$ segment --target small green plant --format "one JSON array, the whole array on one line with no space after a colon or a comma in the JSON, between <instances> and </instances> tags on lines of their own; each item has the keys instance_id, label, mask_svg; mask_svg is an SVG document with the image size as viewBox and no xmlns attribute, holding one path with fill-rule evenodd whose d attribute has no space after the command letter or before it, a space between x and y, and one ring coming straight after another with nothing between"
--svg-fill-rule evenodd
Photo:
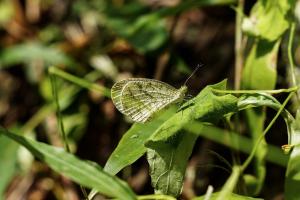
<instances>
[{"instance_id":1,"label":"small green plant","mask_svg":"<svg viewBox=\"0 0 300 200\"><path fill-rule=\"evenodd\" d=\"M203 1L189 0L172 7L166 7L153 12L138 3L129 3L121 9L114 7L109 3L90 3L89 7L105 8L97 18L99 24L129 43L140 54L153 55L167 44L170 36L165 27L165 17L178 16L183 12L199 6L231 5L236 14L235 37L235 73L233 90L229 89L226 79L217 83L208 85L193 98L178 107L172 106L162 110L174 101L182 98L187 89L178 90L164 83L148 79L130 79L119 83L121 88L113 87L112 98L110 88L94 82L99 79L112 79L115 83L117 72L101 73L93 71L82 77L76 76L66 71L86 71L76 61L52 46L41 45L37 42L28 42L5 49L0 56L0 66L7 68L20 63L25 63L34 71L32 60L42 60L47 68L45 78L40 85L41 95L45 102L34 116L17 130L0 128L0 154L6 162L3 166L4 171L8 169L7 175L3 172L3 180L0 189L2 195L13 171L12 167L16 162L17 146L13 141L23 146L42 162L58 173L67 177L81 186L84 198L91 199L98 193L110 198L129 200L134 199L144 200L156 199L173 200L181 196L190 156L194 149L198 148L196 141L200 138L205 138L247 155L244 160L234 155L229 176L221 188L213 190L211 186L203 196L195 196L193 200L258 199L263 189L267 171L266 162L270 162L286 168L284 196L288 200L300 199L300 163L299 146L300 142L299 85L297 78L297 68L294 62L294 45L297 24L294 13L296 1L270 0L259 0L255 2L248 17L244 12L245 0L211 0ZM103 167L94 162L81 160L72 153L76 139L80 140L87 118L87 112L84 105L78 110L78 114L69 116L61 114L67 112L80 95L82 88L100 94L102 98L113 99L118 109L136 121L145 123L135 123L125 132ZM123 180L116 175L146 154L154 194L139 195ZM138 110L128 112L139 94L135 93L128 97L132 91L126 91L127 105L120 106L120 96L124 85L139 80L142 84L130 87L138 93L141 87L155 87L155 92L162 88L177 97L167 99L163 104L156 106L163 99L155 98L148 110L141 107L146 106L138 96ZM57 123L64 148L59 148L27 137L45 118L53 112L56 113ZM282 149L266 142L266 135L272 137L271 128L280 117L285 121L287 141L282 141ZM284 79L287 83L287 88L279 89L275 88L279 74L276 68L280 54L289 75ZM74 9L81 14L88 8L76 4ZM270 108L275 112L270 121L267 121L267 112ZM113 69L104 55L100 61ZM40 76L33 76L30 80L37 83ZM93 189L88 195L85 188ZM141 97L153 98L145 93ZM243 136L241 132L247 132L249 137ZM74 68L64 68L59 66L74 66ZM151 115L159 110L159 115ZM247 130L242 131L243 123ZM75 133L71 138L70 133Z\"/></svg>"}]
</instances>

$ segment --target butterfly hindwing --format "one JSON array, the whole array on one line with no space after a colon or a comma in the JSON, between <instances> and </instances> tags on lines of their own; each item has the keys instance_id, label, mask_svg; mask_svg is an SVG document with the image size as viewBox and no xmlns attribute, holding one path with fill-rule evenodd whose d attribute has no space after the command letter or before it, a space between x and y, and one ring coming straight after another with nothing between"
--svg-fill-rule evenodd
<instances>
[{"instance_id":1,"label":"butterfly hindwing","mask_svg":"<svg viewBox=\"0 0 300 200\"><path fill-rule=\"evenodd\" d=\"M149 120L155 113L177 100L183 97L182 91L175 88L163 82L151 79L139 78L133 78L117 82L112 88L112 99L115 105L119 111L133 119L133 121L140 122L145 122Z\"/></svg>"}]
</instances>

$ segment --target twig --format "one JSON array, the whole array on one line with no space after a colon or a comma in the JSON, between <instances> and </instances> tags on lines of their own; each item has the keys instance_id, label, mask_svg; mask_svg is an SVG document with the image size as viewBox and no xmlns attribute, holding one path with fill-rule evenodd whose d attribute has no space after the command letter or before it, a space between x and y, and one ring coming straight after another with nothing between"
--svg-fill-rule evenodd
<instances>
[{"instance_id":1,"label":"twig","mask_svg":"<svg viewBox=\"0 0 300 200\"><path fill-rule=\"evenodd\" d=\"M240 89L241 76L242 72L243 60L243 55L242 36L242 29L241 29L243 14L242 12L244 7L244 0L238 0L238 4L237 8L238 12L236 12L236 17L235 36L235 74L234 87L236 90Z\"/></svg>"}]
</instances>

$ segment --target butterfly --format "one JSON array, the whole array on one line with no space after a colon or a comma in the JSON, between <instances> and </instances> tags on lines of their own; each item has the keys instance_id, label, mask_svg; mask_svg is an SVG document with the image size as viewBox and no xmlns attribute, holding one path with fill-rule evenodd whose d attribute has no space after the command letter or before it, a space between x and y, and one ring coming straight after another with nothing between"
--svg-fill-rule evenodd
<instances>
[{"instance_id":1,"label":"butterfly","mask_svg":"<svg viewBox=\"0 0 300 200\"><path fill-rule=\"evenodd\" d=\"M155 114L169 105L175 103L179 102L183 100L187 91L187 86L182 86L181 88L177 89L170 85L166 83L157 80L144 78L130 78L118 82L113 85L111 91L111 95L113 103L120 112L129 117L136 122L144 123L152 119Z\"/></svg>"}]
</instances>

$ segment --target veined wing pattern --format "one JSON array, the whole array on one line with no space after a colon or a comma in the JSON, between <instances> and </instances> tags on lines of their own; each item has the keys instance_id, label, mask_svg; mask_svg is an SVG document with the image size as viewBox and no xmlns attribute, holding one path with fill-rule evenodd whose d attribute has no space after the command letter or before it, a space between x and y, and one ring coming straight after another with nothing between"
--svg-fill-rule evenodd
<instances>
[{"instance_id":1,"label":"veined wing pattern","mask_svg":"<svg viewBox=\"0 0 300 200\"><path fill-rule=\"evenodd\" d=\"M152 79L140 78L132 78L130 79L123 80L114 84L111 90L111 95L113 102L118 110L122 113L130 117L134 121L143 123L150 120L154 113L155 113L172 103L179 101L183 98L187 89L185 85L179 89L177 89L166 83L156 80Z\"/></svg>"}]
</instances>

